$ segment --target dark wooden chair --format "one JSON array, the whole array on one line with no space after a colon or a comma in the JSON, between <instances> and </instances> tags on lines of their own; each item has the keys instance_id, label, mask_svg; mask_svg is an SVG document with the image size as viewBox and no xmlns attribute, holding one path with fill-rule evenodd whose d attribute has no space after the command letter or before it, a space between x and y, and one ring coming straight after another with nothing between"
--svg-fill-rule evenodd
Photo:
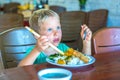
<instances>
[{"instance_id":1,"label":"dark wooden chair","mask_svg":"<svg viewBox=\"0 0 120 80\"><path fill-rule=\"evenodd\" d=\"M120 28L110 27L112 28L103 28L94 33L93 36L92 40L93 48L92 46L93 50L92 48L93 53L97 54L101 53L112 52L116 51L120 51Z\"/></svg>"},{"instance_id":2,"label":"dark wooden chair","mask_svg":"<svg viewBox=\"0 0 120 80\"><path fill-rule=\"evenodd\" d=\"M6 13L2 15L0 15L0 32L4 32L2 31L15 27L19 27L23 26L24 18L25 17L21 14L11 13Z\"/></svg>"},{"instance_id":3,"label":"dark wooden chair","mask_svg":"<svg viewBox=\"0 0 120 80\"><path fill-rule=\"evenodd\" d=\"M12 3L7 3L3 5L3 12L6 13L17 13L18 11L18 6L21 4L16 2L10 2Z\"/></svg>"},{"instance_id":4,"label":"dark wooden chair","mask_svg":"<svg viewBox=\"0 0 120 80\"><path fill-rule=\"evenodd\" d=\"M93 33L102 28L106 26L107 22L108 12L108 10L104 9L100 9L92 11L91 11L87 13L87 19L86 23L90 29L91 29Z\"/></svg>"},{"instance_id":5,"label":"dark wooden chair","mask_svg":"<svg viewBox=\"0 0 120 80\"><path fill-rule=\"evenodd\" d=\"M49 10L50 9L54 11L59 14L59 13L67 11L66 10L66 8L61 6L54 5L50 5L52 6L49 6Z\"/></svg>"},{"instance_id":6,"label":"dark wooden chair","mask_svg":"<svg viewBox=\"0 0 120 80\"><path fill-rule=\"evenodd\" d=\"M6 68L8 68L17 67L18 63L25 57L25 52L26 54L27 49L35 45L36 41L36 40L33 35L33 34L23 27L15 27L17 28L12 28L6 31L0 35L1 41L1 46L0 44L1 48L0 46L3 61L5 69Z\"/></svg>"},{"instance_id":7,"label":"dark wooden chair","mask_svg":"<svg viewBox=\"0 0 120 80\"><path fill-rule=\"evenodd\" d=\"M62 30L62 35L63 33L62 38L62 42L66 43L67 45L75 49L83 50L82 49L82 41L80 35L81 25L86 22L85 21L86 18L85 17L86 13L81 11L71 11L67 12L64 12L60 13L60 17Z\"/></svg>"}]
</instances>

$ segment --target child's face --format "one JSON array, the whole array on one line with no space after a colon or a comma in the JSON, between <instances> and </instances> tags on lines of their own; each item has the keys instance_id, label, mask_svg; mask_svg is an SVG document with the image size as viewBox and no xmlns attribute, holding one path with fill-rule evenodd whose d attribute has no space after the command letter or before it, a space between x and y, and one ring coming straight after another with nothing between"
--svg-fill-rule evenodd
<instances>
[{"instance_id":1,"label":"child's face","mask_svg":"<svg viewBox=\"0 0 120 80\"><path fill-rule=\"evenodd\" d=\"M60 22L58 19L59 18L53 17L49 17L42 25L41 23L40 31L40 35L44 35L47 36L51 43L55 45L56 46L60 43L62 35L61 27Z\"/></svg>"}]
</instances>

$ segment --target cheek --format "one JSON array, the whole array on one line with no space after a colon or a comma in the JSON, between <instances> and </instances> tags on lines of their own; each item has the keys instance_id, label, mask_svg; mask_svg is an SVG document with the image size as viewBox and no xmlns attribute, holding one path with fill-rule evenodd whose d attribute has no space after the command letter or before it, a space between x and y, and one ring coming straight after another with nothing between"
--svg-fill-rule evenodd
<instances>
[{"instance_id":1,"label":"cheek","mask_svg":"<svg viewBox=\"0 0 120 80\"><path fill-rule=\"evenodd\" d=\"M59 37L62 37L62 31L59 32Z\"/></svg>"},{"instance_id":2,"label":"cheek","mask_svg":"<svg viewBox=\"0 0 120 80\"><path fill-rule=\"evenodd\" d=\"M46 36L47 36L49 41L52 41L53 37L53 35L51 34L46 34Z\"/></svg>"}]
</instances>

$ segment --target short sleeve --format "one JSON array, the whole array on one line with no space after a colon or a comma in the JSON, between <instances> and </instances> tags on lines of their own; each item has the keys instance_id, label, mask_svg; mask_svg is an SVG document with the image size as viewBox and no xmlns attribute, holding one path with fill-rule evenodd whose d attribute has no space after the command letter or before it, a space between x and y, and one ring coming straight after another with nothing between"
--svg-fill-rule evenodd
<instances>
[{"instance_id":1,"label":"short sleeve","mask_svg":"<svg viewBox=\"0 0 120 80\"><path fill-rule=\"evenodd\" d=\"M66 44L62 43L61 42L58 46L58 48L64 52L68 50L69 48Z\"/></svg>"},{"instance_id":2,"label":"short sleeve","mask_svg":"<svg viewBox=\"0 0 120 80\"><path fill-rule=\"evenodd\" d=\"M46 58L47 56L43 53L45 52L40 52L39 56L37 57L34 63L35 64L40 64L46 62ZM30 53L34 48L35 47L30 47L26 52L25 57L30 54Z\"/></svg>"}]
</instances>

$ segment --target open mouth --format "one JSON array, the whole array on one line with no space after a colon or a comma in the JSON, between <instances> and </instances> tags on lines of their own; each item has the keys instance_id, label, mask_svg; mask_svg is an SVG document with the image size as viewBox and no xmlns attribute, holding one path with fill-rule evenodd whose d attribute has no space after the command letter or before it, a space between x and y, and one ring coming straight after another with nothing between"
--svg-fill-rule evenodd
<instances>
[{"instance_id":1,"label":"open mouth","mask_svg":"<svg viewBox=\"0 0 120 80\"><path fill-rule=\"evenodd\" d=\"M59 42L59 38L57 38L53 40L54 43L58 43Z\"/></svg>"}]
</instances>

